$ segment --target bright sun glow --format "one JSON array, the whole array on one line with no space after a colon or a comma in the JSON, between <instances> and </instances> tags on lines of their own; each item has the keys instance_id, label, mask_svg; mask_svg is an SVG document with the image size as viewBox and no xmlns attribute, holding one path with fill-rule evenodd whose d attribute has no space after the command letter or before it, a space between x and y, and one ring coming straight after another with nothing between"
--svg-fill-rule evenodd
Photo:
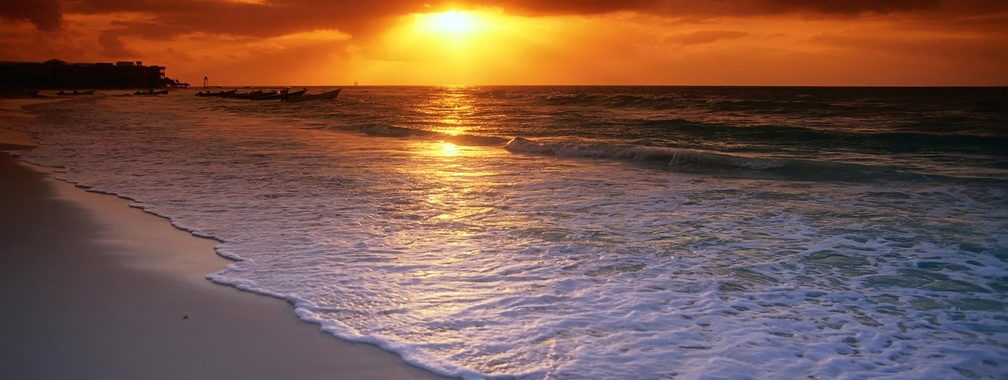
<instances>
[{"instance_id":1,"label":"bright sun glow","mask_svg":"<svg viewBox=\"0 0 1008 380\"><path fill-rule=\"evenodd\" d=\"M448 12L419 15L419 22L428 30L449 34L460 35L471 33L479 26L478 20L472 13L464 11L450 11Z\"/></svg>"},{"instance_id":2,"label":"bright sun glow","mask_svg":"<svg viewBox=\"0 0 1008 380\"><path fill-rule=\"evenodd\" d=\"M446 157L452 157L458 155L459 151L459 147L452 143L448 142L442 142L441 144L442 155Z\"/></svg>"},{"instance_id":3,"label":"bright sun glow","mask_svg":"<svg viewBox=\"0 0 1008 380\"><path fill-rule=\"evenodd\" d=\"M515 83L524 79L524 73L517 68L532 54L526 51L532 46L538 51L551 51L549 39L541 38L545 31L557 29L558 25L555 21L509 16L499 9L481 8L431 13L416 13L403 16L395 26L387 30L381 37L382 44L372 47L370 54L382 58L368 63L366 71L358 77L374 76L387 83L395 82L440 85L461 85L499 81L501 75L513 76ZM456 124L453 120L443 120L445 129ZM424 82L409 82L410 78L424 78ZM446 114L440 116L447 118L465 115ZM459 120L463 123L457 127L466 127L464 120ZM446 105L453 108L464 105Z\"/></svg>"}]
</instances>

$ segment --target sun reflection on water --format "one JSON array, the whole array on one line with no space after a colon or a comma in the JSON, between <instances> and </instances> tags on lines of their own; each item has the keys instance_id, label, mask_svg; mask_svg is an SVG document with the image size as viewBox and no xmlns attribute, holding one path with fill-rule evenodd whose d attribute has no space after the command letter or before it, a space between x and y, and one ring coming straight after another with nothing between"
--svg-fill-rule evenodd
<instances>
[{"instance_id":1,"label":"sun reflection on water","mask_svg":"<svg viewBox=\"0 0 1008 380\"><path fill-rule=\"evenodd\" d=\"M452 157L458 155L460 149L455 144L448 142L442 142L442 152L445 157Z\"/></svg>"},{"instance_id":2,"label":"sun reflection on water","mask_svg":"<svg viewBox=\"0 0 1008 380\"><path fill-rule=\"evenodd\" d=\"M477 109L473 98L470 93L471 88L464 86L445 86L442 91L432 94L428 101L418 105L417 111L426 115L428 124L423 128L452 136L463 135L471 130L473 116Z\"/></svg>"},{"instance_id":3,"label":"sun reflection on water","mask_svg":"<svg viewBox=\"0 0 1008 380\"><path fill-rule=\"evenodd\" d=\"M448 319L463 311L458 308L459 300L482 298L484 293L495 291L492 283L462 288L446 287L442 284L479 283L480 271L463 271L459 269L485 261L491 266L494 251L489 234L490 228L501 227L500 215L505 212L501 200L502 188L515 185L501 172L500 160L509 154L505 150L473 143L467 136L477 135L480 120L474 115L480 107L472 95L474 89L465 87L443 87L418 103L414 110L423 117L411 127L440 134L424 134L405 142L409 161L397 166L397 170L411 179L405 182L409 188L399 189L401 207L389 218L401 224L390 241L399 242L408 254L402 258L418 264L409 271L402 272L396 280L411 284L414 291L404 295L413 303L423 305L417 317L427 319Z\"/></svg>"}]
</instances>

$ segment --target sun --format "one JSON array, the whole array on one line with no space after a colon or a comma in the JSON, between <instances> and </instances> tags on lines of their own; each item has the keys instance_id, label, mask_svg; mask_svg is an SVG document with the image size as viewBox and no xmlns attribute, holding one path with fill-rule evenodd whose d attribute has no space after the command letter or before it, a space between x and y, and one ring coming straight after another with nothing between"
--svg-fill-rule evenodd
<instances>
[{"instance_id":1,"label":"sun","mask_svg":"<svg viewBox=\"0 0 1008 380\"><path fill-rule=\"evenodd\" d=\"M462 11L449 11L446 12L418 15L418 22L427 30L446 34L459 35L463 35L472 33L480 26L476 16L470 12Z\"/></svg>"}]
</instances>

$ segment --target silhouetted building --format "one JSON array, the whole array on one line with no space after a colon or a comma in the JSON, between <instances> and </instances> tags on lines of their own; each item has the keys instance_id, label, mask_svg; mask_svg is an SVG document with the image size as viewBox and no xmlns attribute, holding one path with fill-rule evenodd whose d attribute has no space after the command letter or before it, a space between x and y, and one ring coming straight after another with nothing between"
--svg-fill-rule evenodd
<instances>
[{"instance_id":1,"label":"silhouetted building","mask_svg":"<svg viewBox=\"0 0 1008 380\"><path fill-rule=\"evenodd\" d=\"M69 63L54 59L42 63L32 62L0 62L0 88L60 89L133 88L153 88L182 86L183 84L165 77L165 66L143 66L141 61L122 61L115 63Z\"/></svg>"}]
</instances>

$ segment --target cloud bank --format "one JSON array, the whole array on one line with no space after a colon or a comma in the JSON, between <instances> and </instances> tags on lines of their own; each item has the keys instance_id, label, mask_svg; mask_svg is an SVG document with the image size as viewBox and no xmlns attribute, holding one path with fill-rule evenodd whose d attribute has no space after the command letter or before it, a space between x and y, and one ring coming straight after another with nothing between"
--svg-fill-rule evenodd
<instances>
[{"instance_id":1,"label":"cloud bank","mask_svg":"<svg viewBox=\"0 0 1008 380\"><path fill-rule=\"evenodd\" d=\"M259 2L196 0L7 0L0 7L0 16L8 21L29 21L39 30L48 31L60 29L64 14L70 13L87 15L141 13L150 16L143 22L118 23L119 33L135 33L151 38L169 38L175 35L194 32L259 37L270 37L317 29L333 29L355 34L365 34L383 28L390 19L406 14L432 10L420 2L401 0L341 1L317 0L266 0ZM865 15L911 14L920 17L949 17L979 15L1008 11L1008 1L994 0L729 0L716 1L694 0L482 0L459 6L491 7L522 15L596 15L618 12L629 12L666 17L708 18L800 14L815 17L854 17ZM433 9L446 7L434 4Z\"/></svg>"}]
</instances>

